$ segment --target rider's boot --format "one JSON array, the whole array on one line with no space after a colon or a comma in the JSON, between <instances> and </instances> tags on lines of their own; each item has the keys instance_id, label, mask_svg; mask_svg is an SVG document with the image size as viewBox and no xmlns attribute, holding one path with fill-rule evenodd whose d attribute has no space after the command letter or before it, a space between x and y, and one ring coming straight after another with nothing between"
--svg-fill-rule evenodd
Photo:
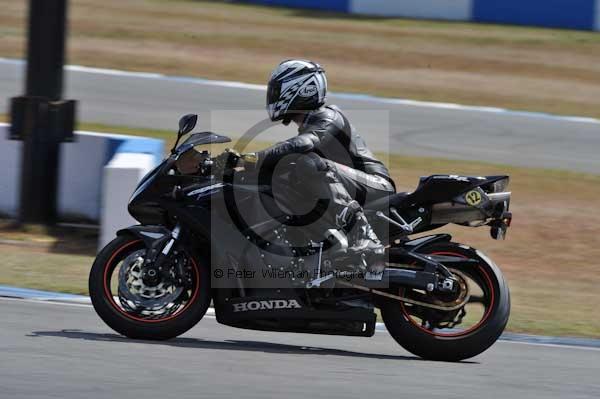
<instances>
[{"instance_id":1,"label":"rider's boot","mask_svg":"<svg viewBox=\"0 0 600 399\"><path fill-rule=\"evenodd\" d=\"M367 278L376 278L381 275L385 267L385 248L376 235L364 214L363 210L356 201L352 201L336 215L336 222L339 229L344 235L348 242L348 247L344 252L335 257L335 263L343 268L356 272L365 273Z\"/></svg>"},{"instance_id":2,"label":"rider's boot","mask_svg":"<svg viewBox=\"0 0 600 399\"><path fill-rule=\"evenodd\" d=\"M377 237L367 220L360 205L350 194L338 176L335 165L327 162L316 154L310 153L296 159L296 175L301 177L304 189L318 198L326 198L331 201L330 206L331 211L325 212L323 220L329 226L335 226L338 228L327 230L326 236L333 245L330 255L335 271L348 271L352 273L375 274L381 276L385 263L385 254L384 247Z\"/></svg>"}]
</instances>

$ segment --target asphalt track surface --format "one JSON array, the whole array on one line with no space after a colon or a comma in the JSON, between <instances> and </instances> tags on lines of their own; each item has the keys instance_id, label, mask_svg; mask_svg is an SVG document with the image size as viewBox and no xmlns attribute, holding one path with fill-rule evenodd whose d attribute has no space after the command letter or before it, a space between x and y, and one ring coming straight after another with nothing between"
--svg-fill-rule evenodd
<instances>
[{"instance_id":1,"label":"asphalt track surface","mask_svg":"<svg viewBox=\"0 0 600 399\"><path fill-rule=\"evenodd\" d=\"M351 120L374 150L400 154L486 161L496 163L600 173L600 121L583 118L563 118L547 115L457 106L449 104L433 104L353 95L331 94L328 101L348 111ZM82 121L114 125L164 129L174 129L180 115L192 112L201 114L201 128L237 137L242 136L247 129L266 117L264 109L264 88L256 85L161 76L156 74L140 74L69 66L66 76L66 97L80 100L79 116ZM8 109L8 98L22 93L24 64L20 61L0 59L0 110ZM280 126L265 131L256 138L263 141L281 140L296 133L292 127L285 128Z\"/></svg>"},{"instance_id":2,"label":"asphalt track surface","mask_svg":"<svg viewBox=\"0 0 600 399\"><path fill-rule=\"evenodd\" d=\"M116 334L103 324L89 305L83 305L28 301L0 298L0 397L13 399L32 398L225 398L343 398L358 397L381 398L551 398L598 398L600 394L600 349L576 348L499 342L484 354L463 363L440 363L421 360L404 351L385 333L378 332L373 338L360 338L259 332L236 329L217 324L214 318L206 317L192 330L180 338L163 342L132 341Z\"/></svg>"}]
</instances>

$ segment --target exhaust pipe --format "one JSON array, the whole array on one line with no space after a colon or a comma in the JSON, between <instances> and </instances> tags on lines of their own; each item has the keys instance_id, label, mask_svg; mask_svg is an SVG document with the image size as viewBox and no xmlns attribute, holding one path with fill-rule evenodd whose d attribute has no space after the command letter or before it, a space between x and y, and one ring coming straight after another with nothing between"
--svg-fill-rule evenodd
<instances>
[{"instance_id":1,"label":"exhaust pipe","mask_svg":"<svg viewBox=\"0 0 600 399\"><path fill-rule=\"evenodd\" d=\"M461 224L472 224L475 222L485 223L492 215L487 212L486 209L495 209L498 204L510 201L511 192L504 192L500 193L494 193L486 194L489 202L485 205L485 209L458 202L446 202L432 205L432 215L431 224L446 224L450 223Z\"/></svg>"}]
</instances>

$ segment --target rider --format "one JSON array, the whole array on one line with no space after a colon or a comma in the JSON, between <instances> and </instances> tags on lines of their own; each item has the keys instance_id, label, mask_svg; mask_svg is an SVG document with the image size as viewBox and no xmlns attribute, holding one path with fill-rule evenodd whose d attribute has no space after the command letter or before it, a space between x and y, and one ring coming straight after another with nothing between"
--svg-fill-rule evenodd
<instances>
[{"instance_id":1,"label":"rider","mask_svg":"<svg viewBox=\"0 0 600 399\"><path fill-rule=\"evenodd\" d=\"M306 154L296 159L296 171L303 187L316 196L329 198L331 205L324 216L329 224L334 224L346 237L349 245L347 252L356 262L360 270L378 274L384 268L384 247L369 224L359 202L386 196L395 191L393 182L386 167L376 158L339 108L333 105L326 105L327 80L324 69L318 63L302 60L285 60L272 72L268 85L266 102L269 116L272 121L281 121L285 126L294 121L298 126L298 135L259 152L241 155L246 164L254 162L256 167L274 167L283 157L293 154Z\"/></svg>"}]
</instances>

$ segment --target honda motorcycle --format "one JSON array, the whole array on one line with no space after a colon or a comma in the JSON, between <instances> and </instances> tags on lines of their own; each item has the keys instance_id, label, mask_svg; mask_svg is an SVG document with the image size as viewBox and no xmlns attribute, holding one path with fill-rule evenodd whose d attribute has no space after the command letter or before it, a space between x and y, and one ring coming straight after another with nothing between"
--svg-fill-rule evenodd
<instances>
[{"instance_id":1,"label":"honda motorcycle","mask_svg":"<svg viewBox=\"0 0 600 399\"><path fill-rule=\"evenodd\" d=\"M98 253L90 273L89 290L94 308L107 325L119 333L134 339L166 340L183 334L202 319L212 301L217 322L230 326L255 330L371 337L376 332L377 308L388 332L406 350L425 359L457 361L481 354L498 339L508 322L510 307L509 289L499 267L478 249L454 242L449 234L411 236L453 223L472 227L487 226L493 239L503 239L510 224L508 176L475 177L451 175L435 175L421 178L414 192L394 194L363 203L365 214L376 233L386 246L386 265L383 273L373 276L355 276L356 268L343 269L330 255L343 253L348 244L337 230L312 229L302 220L321 214L319 208L328 205L317 202L312 213L299 214L286 199L302 193L302 187L294 186L293 171L277 173L289 186L289 195L275 195L270 177L261 176L262 172L247 170L233 152L225 165L219 166L208 150L199 151L199 146L230 142L230 138L210 132L193 133L179 146L179 140L192 131L197 121L196 114L181 117L176 143L167 158L141 180L130 199L128 211L140 224L117 231L115 239Z\"/></svg>"}]
</instances>

